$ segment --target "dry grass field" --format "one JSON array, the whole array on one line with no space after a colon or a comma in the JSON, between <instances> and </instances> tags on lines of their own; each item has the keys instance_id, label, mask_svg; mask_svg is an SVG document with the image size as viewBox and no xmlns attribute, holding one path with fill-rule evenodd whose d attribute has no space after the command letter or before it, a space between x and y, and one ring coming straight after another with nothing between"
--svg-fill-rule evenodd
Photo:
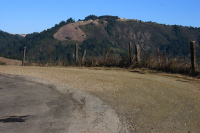
<instances>
[{"instance_id":1,"label":"dry grass field","mask_svg":"<svg viewBox=\"0 0 200 133\"><path fill-rule=\"evenodd\" d=\"M0 66L0 73L23 75L41 78L46 80L82 90L91 94L99 98L116 111L122 121L131 124L130 130L133 132L152 132L189 133L187 132L195 133L200 132L200 80L179 75L175 75L160 73L154 73L146 71L142 71L138 70L132 71L122 69L110 68L98 68L64 67L38 67L6 66Z\"/></svg>"}]
</instances>

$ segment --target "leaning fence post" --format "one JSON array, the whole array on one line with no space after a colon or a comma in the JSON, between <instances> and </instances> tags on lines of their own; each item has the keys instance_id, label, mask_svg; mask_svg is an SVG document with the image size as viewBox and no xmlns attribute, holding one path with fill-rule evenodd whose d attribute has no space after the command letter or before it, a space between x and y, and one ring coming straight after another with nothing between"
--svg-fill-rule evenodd
<instances>
[{"instance_id":1,"label":"leaning fence post","mask_svg":"<svg viewBox=\"0 0 200 133\"><path fill-rule=\"evenodd\" d=\"M75 62L77 66L78 64L78 44L76 42L75 53Z\"/></svg>"},{"instance_id":2,"label":"leaning fence post","mask_svg":"<svg viewBox=\"0 0 200 133\"><path fill-rule=\"evenodd\" d=\"M191 57L191 64L192 72L196 72L196 54L195 41L191 41L190 43Z\"/></svg>"},{"instance_id":3,"label":"leaning fence post","mask_svg":"<svg viewBox=\"0 0 200 133\"><path fill-rule=\"evenodd\" d=\"M130 66L132 65L133 52L133 49L131 41L129 44L129 54Z\"/></svg>"},{"instance_id":4,"label":"leaning fence post","mask_svg":"<svg viewBox=\"0 0 200 133\"><path fill-rule=\"evenodd\" d=\"M136 44L135 47L136 51L135 49L136 60L136 64L137 62L139 65L140 59L140 48L138 44Z\"/></svg>"},{"instance_id":5,"label":"leaning fence post","mask_svg":"<svg viewBox=\"0 0 200 133\"><path fill-rule=\"evenodd\" d=\"M85 63L86 50L85 49L82 57L81 63L82 67Z\"/></svg>"},{"instance_id":6,"label":"leaning fence post","mask_svg":"<svg viewBox=\"0 0 200 133\"><path fill-rule=\"evenodd\" d=\"M23 56L22 62L22 66L25 66L25 61L26 51L26 47L24 47Z\"/></svg>"}]
</instances>

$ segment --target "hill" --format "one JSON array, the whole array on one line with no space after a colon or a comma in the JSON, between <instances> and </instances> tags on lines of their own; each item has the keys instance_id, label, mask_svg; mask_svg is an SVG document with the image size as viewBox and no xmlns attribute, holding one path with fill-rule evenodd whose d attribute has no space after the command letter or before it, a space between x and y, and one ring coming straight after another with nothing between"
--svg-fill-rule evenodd
<instances>
[{"instance_id":1,"label":"hill","mask_svg":"<svg viewBox=\"0 0 200 133\"><path fill-rule=\"evenodd\" d=\"M20 55L21 55L20 53L22 49L21 39L22 41L23 37L17 35L13 35L2 31L0 29L0 56L6 57L7 58L16 59L20 59Z\"/></svg>"},{"instance_id":2,"label":"hill","mask_svg":"<svg viewBox=\"0 0 200 133\"><path fill-rule=\"evenodd\" d=\"M90 24L80 26L80 27L87 37L87 39L91 38L95 38L99 41L106 40L108 40L113 43L117 47L121 49L126 50L128 49L128 43L131 42L134 44L139 44L144 51L152 52L158 49L159 48L164 51L165 51L170 54L174 54L176 56L187 56L189 53L189 42L193 40L197 42L197 46L198 45L200 44L200 28L186 27L174 25L167 25L159 24L152 22L144 22L137 20L129 20L113 19L109 20L103 19L105 20L99 20L89 23Z\"/></svg>"},{"instance_id":3,"label":"hill","mask_svg":"<svg viewBox=\"0 0 200 133\"><path fill-rule=\"evenodd\" d=\"M186 27L175 25L170 25L160 24L153 22L144 22L139 20L131 19L121 19L116 16L102 16L88 15L84 20L80 20L76 22L71 18L65 21L63 21L51 28L40 33L35 33L29 34L24 37L21 37L17 35L11 35L5 32L0 31L0 56L16 59L21 59L22 55L23 47L26 46L27 48L27 59L30 61L39 61L48 62L51 60L56 63L59 60L63 60L69 64L74 62L74 55L75 43L79 43L79 56L81 56L84 50L87 50L87 58L102 57L104 54L106 49L112 54L114 58L127 58L128 54L128 43L131 42L134 44L139 44L142 52L143 57L148 56L153 53L159 48L161 52L165 52L170 58L177 57L190 58L189 41L196 41L197 47L197 53L199 57L200 45L200 28L190 27Z\"/></svg>"}]
</instances>

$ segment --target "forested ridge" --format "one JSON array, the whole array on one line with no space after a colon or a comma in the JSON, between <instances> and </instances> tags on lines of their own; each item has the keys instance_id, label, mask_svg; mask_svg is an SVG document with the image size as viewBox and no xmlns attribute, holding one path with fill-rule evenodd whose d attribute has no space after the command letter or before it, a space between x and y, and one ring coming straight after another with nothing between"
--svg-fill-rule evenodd
<instances>
[{"instance_id":1,"label":"forested ridge","mask_svg":"<svg viewBox=\"0 0 200 133\"><path fill-rule=\"evenodd\" d=\"M145 22L138 20L131 20L120 19L116 16L101 16L89 15L83 20L78 21L91 21L91 23L84 25L80 26L81 29L87 36L86 40L79 42L73 40L61 41L55 39L53 35L63 26L70 23L75 23L74 19L70 18L65 21L63 21L51 28L43 31L39 33L34 33L26 35L26 37L21 37L16 35L12 35L3 31L0 31L0 56L15 59L22 59L23 48L26 47L27 51L27 60L35 62L48 62L50 59L50 53L51 55L52 61L56 62L60 59L65 59L69 63L74 61L75 44L78 43L79 45L79 53L82 57L83 50L87 50L87 56L92 58L96 57L100 57L104 55L106 48L112 54L114 58L127 58L128 54L128 43L131 42L134 44L139 44L143 55L147 55L153 53L159 49L163 52L167 53L168 56L173 57L177 57L177 56L185 58L190 56L190 52L189 45L190 41L196 41L197 49L197 56L200 57L200 28L192 27L187 27L175 25L170 25L160 24L153 22ZM93 20L98 20L98 25L92 22Z\"/></svg>"}]
</instances>

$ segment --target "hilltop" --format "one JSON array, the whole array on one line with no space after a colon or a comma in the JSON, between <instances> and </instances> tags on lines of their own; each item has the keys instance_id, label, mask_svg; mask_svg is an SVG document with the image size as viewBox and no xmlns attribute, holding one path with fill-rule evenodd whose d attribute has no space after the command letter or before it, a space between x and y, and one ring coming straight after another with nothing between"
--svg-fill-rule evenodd
<instances>
[{"instance_id":1,"label":"hilltop","mask_svg":"<svg viewBox=\"0 0 200 133\"><path fill-rule=\"evenodd\" d=\"M90 23L92 21L78 21L80 22L71 23L64 26L59 29L54 35L55 38L61 41L68 40L78 41L81 42L85 40L86 38L86 34L78 27L83 26ZM98 25L98 21L93 21L94 23Z\"/></svg>"},{"instance_id":2,"label":"hilltop","mask_svg":"<svg viewBox=\"0 0 200 133\"><path fill-rule=\"evenodd\" d=\"M26 37L27 34L14 34L10 33L11 35L15 35L21 37Z\"/></svg>"}]
</instances>

